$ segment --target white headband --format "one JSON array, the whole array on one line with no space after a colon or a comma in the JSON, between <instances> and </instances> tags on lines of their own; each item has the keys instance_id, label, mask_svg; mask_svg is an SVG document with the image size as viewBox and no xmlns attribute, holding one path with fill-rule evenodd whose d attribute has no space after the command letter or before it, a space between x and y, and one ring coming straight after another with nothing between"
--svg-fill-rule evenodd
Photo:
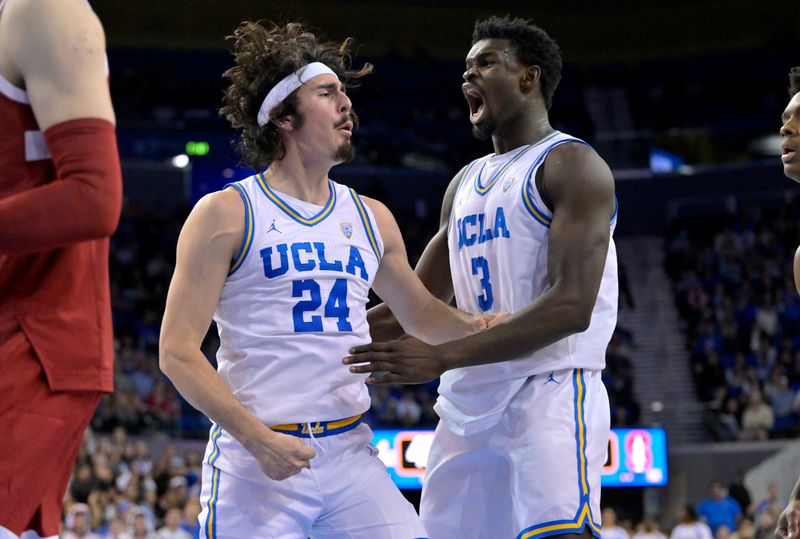
<instances>
[{"instance_id":1,"label":"white headband","mask_svg":"<svg viewBox=\"0 0 800 539\"><path fill-rule=\"evenodd\" d=\"M258 112L257 121L259 126L263 126L269 122L269 114L271 110L284 101L287 97L304 83L317 76L324 74L330 74L336 76L335 72L326 65L319 62L312 62L300 68L296 71L288 75L275 85L269 92L263 102Z\"/></svg>"}]
</instances>

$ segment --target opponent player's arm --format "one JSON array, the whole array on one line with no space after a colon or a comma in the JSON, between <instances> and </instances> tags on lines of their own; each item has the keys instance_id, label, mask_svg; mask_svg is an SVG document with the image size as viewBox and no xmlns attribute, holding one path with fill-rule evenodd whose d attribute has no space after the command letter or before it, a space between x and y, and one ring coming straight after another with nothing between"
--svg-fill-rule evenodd
<instances>
[{"instance_id":1,"label":"opponent player's arm","mask_svg":"<svg viewBox=\"0 0 800 539\"><path fill-rule=\"evenodd\" d=\"M775 539L800 539L800 480L799 478L790 496L789 502L779 517L774 535Z\"/></svg>"},{"instance_id":2,"label":"opponent player's arm","mask_svg":"<svg viewBox=\"0 0 800 539\"><path fill-rule=\"evenodd\" d=\"M604 161L589 147L575 144L564 144L552 150L544 166L543 188L553 208L548 251L549 289L540 297L499 324L485 331L436 346L431 346L412 339L357 347L343 362L351 365L351 372L362 373L387 372L381 375L372 375L368 381L383 383L403 382L412 383L430 380L453 368L512 360L531 353L570 335L588 329L605 265L610 235L609 221L614 209L614 185L611 173Z\"/></svg>"},{"instance_id":3,"label":"opponent player's arm","mask_svg":"<svg viewBox=\"0 0 800 539\"><path fill-rule=\"evenodd\" d=\"M420 258L414 270L419 278L432 295L446 303L451 303L454 294L453 287L449 266L449 253L447 239L449 219L456 190L461 178L462 170L450 183L444 197L440 217L440 228L427 245ZM385 302L370 309L367 314L371 334L373 341L382 341L398 338L404 331Z\"/></svg>"},{"instance_id":4,"label":"opponent player's arm","mask_svg":"<svg viewBox=\"0 0 800 539\"><path fill-rule=\"evenodd\" d=\"M233 188L203 197L189 216L179 237L175 271L169 288L160 337L159 360L160 368L172 381L178 390L189 402L241 443L257 460L263 472L273 479L284 479L299 472L303 468L310 468L310 460L316 453L301 443L298 439L272 431L239 403L203 354L200 348L219 300L234 255L242 241L244 225L244 208L239 194Z\"/></svg>"},{"instance_id":5,"label":"opponent player's arm","mask_svg":"<svg viewBox=\"0 0 800 539\"><path fill-rule=\"evenodd\" d=\"M4 43L6 65L23 81L38 124L43 131L57 174L57 181L0 199L0 254L31 252L60 247L71 243L110 236L116 228L120 213L122 193L120 168L115 135L115 120L106 77L105 56L105 40L101 24L84 0L27 0L8 3L3 14Z\"/></svg>"},{"instance_id":6,"label":"opponent player's arm","mask_svg":"<svg viewBox=\"0 0 800 539\"><path fill-rule=\"evenodd\" d=\"M379 269L373 283L373 289L384 301L406 333L430 343L438 343L469 334L479 329L483 329L481 319L457 310L431 295L409 265L405 248L400 231L394 218L388 209L380 202L364 197L375 217L384 245L384 251Z\"/></svg>"}]
</instances>

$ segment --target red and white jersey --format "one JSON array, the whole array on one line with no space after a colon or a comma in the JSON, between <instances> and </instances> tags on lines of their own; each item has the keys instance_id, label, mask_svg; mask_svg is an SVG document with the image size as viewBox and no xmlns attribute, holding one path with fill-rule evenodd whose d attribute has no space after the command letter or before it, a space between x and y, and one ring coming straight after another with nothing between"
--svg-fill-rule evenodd
<instances>
[{"instance_id":1,"label":"red and white jersey","mask_svg":"<svg viewBox=\"0 0 800 539\"><path fill-rule=\"evenodd\" d=\"M542 200L535 183L536 172L552 149L560 144L584 142L557 131L537 142L499 155L486 155L465 167L455 196L449 224L448 241L451 273L458 307L467 312L515 312L525 307L548 290L548 249L552 214ZM616 249L611 238L599 292L588 330L558 341L525 357L509 361L451 370L442 375L436 408L442 418L459 425L486 419L486 424L504 409L507 403L528 376L560 370L577 368L601 370L605 363L605 351L616 323L618 286ZM612 233L616 222L616 210L609 220Z\"/></svg>"},{"instance_id":2,"label":"red and white jersey","mask_svg":"<svg viewBox=\"0 0 800 539\"><path fill-rule=\"evenodd\" d=\"M30 340L40 359L52 389L97 390L111 391L113 384L113 343L108 268L109 239L76 243L62 248L20 255L0 255L0 317L16 318ZM57 180L56 172L48 151L44 136L37 123L26 91L12 83L0 72L0 199L39 188ZM0 0L0 19L3 14L4 0Z\"/></svg>"}]
</instances>

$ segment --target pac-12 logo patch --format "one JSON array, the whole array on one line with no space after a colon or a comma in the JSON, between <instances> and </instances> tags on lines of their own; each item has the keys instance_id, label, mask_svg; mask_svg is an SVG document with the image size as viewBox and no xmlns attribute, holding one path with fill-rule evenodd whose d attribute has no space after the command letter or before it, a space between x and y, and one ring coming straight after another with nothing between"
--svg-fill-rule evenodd
<instances>
[{"instance_id":1,"label":"pac-12 logo patch","mask_svg":"<svg viewBox=\"0 0 800 539\"><path fill-rule=\"evenodd\" d=\"M351 223L343 222L341 223L340 224L340 228L345 237L349 240L352 237L353 233L353 226Z\"/></svg>"},{"instance_id":2,"label":"pac-12 logo patch","mask_svg":"<svg viewBox=\"0 0 800 539\"><path fill-rule=\"evenodd\" d=\"M514 183L515 179L514 177L509 177L511 178L506 179L502 186L503 193L507 192L512 185Z\"/></svg>"}]
</instances>

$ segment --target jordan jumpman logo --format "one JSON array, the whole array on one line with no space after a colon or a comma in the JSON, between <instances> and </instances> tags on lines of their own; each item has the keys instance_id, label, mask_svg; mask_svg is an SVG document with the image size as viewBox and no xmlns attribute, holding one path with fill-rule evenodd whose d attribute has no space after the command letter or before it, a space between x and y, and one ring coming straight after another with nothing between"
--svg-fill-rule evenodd
<instances>
[{"instance_id":1,"label":"jordan jumpman logo","mask_svg":"<svg viewBox=\"0 0 800 539\"><path fill-rule=\"evenodd\" d=\"M557 384L560 384L560 382L554 378L553 373L554 372L550 372L547 379L545 381L543 385L545 385L550 382L553 382Z\"/></svg>"}]
</instances>

